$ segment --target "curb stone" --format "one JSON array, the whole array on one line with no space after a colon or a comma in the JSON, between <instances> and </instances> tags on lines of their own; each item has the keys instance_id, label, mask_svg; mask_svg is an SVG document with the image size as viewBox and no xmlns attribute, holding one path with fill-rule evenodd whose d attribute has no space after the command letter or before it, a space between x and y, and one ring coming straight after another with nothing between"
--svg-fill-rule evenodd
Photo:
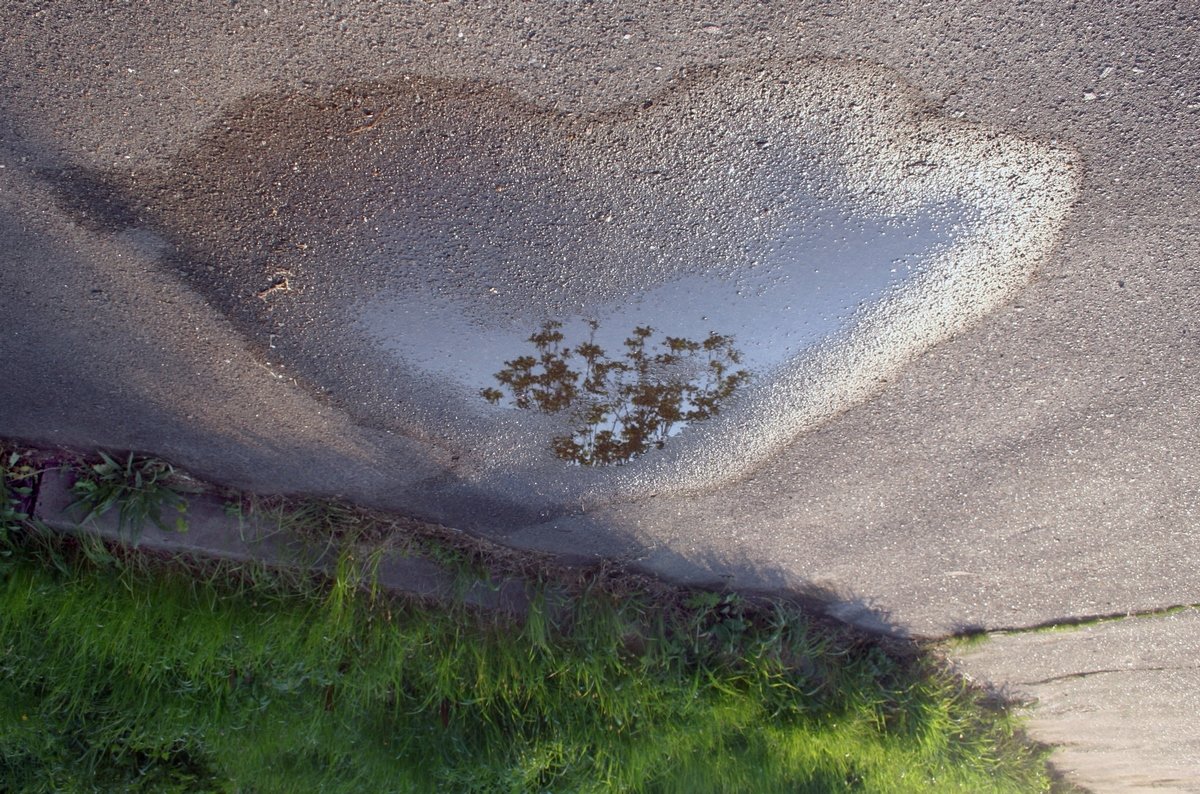
<instances>
[{"instance_id":1,"label":"curb stone","mask_svg":"<svg viewBox=\"0 0 1200 794\"><path fill-rule=\"evenodd\" d=\"M116 511L109 511L82 524L83 510L71 507L76 500L71 490L75 478L69 470L60 468L43 472L32 515L54 531L76 535L89 535L148 550L242 562L256 562L279 568L312 568L332 575L336 562L336 552L328 545L318 546L252 517L230 516L224 500L210 494L188 495L184 517L187 523L186 532L166 531L149 522L135 532L120 527ZM394 551L385 553L376 571L375 584L389 591L444 602L459 599L465 604L518 617L526 615L535 595L532 583L511 577L496 583L477 581L462 590L456 584L456 576L433 560L417 555L408 556Z\"/></svg>"}]
</instances>

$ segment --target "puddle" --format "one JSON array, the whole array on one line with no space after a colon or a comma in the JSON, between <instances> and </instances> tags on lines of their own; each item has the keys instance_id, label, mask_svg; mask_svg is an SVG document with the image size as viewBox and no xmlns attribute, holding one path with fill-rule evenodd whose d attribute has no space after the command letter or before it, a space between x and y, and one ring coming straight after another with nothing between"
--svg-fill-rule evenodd
<instances>
[{"instance_id":1,"label":"puddle","mask_svg":"<svg viewBox=\"0 0 1200 794\"><path fill-rule=\"evenodd\" d=\"M356 327L406 365L452 384L467 411L496 415L493 405L512 413L530 409L561 415L572 431L559 430L545 441L560 459L588 465L622 463L658 448L692 424L712 418L748 384L768 378L779 368L796 364L806 351L842 337L863 308L896 291L950 246L971 222L964 208L944 203L923 207L913 216L867 216L851 207L837 207L836 198L808 195L789 208L779 239L749 242L744 251L750 263L726 275L687 275L617 300L603 299L582 303L572 314L481 316L477 306L455 293L426 287L374 299L357 308ZM635 329L646 329L645 342L636 349L652 360L674 354L674 370L634 379L628 356ZM622 368L621 379L589 394L585 344L595 345L609 369ZM615 450L597 455L595 433L616 436ZM666 337L699 345L700 351L668 351ZM700 359L700 372L679 373L693 359ZM707 378L715 366L724 370L718 384ZM553 323L553 350L544 335L546 323ZM515 391L512 380L520 373L529 384ZM726 351L720 357L702 355L706 339L710 350ZM719 337L729 344L712 344Z\"/></svg>"},{"instance_id":2,"label":"puddle","mask_svg":"<svg viewBox=\"0 0 1200 794\"><path fill-rule=\"evenodd\" d=\"M413 77L251 97L229 112L161 173L135 174L124 200L140 209L136 220L170 244L163 260L235 324L268 365L367 426L420 444L447 467L446 481L428 485L425 504L464 504L481 495L545 511L729 482L762 465L801 434L873 395L915 357L1010 300L1049 252L1077 189L1073 154L1061 147L931 115L920 96L883 71L862 64L808 63L707 71L673 80L659 96L600 113L552 112L496 86ZM637 327L650 328L648 356L660 355L667 336L703 344L713 333L728 341L721 376L746 371L733 384L702 379L711 358L697 354L636 378L628 367L601 390L584 390L578 347L593 336L612 374L630 362L625 341ZM541 388L576 390L556 411L521 396L496 375L520 375L511 362L539 352L530 337L553 322L573 356L565 373L543 379ZM630 406L657 400L657 416L637 415ZM535 380L546 373L536 364L524 372Z\"/></svg>"}]
</instances>

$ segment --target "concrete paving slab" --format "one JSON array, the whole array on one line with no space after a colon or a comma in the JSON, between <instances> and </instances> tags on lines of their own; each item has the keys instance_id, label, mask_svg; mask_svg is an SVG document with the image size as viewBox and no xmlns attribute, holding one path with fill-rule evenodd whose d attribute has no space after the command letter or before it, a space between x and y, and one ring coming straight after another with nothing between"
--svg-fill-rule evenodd
<instances>
[{"instance_id":1,"label":"concrete paving slab","mask_svg":"<svg viewBox=\"0 0 1200 794\"><path fill-rule=\"evenodd\" d=\"M1051 760L1071 781L1097 792L1200 792L1200 608L1190 607L1165 616L1131 617L1078 627L991 635L986 641L957 655L959 668L975 679L999 686L1007 694L1035 701L1030 726L1032 737L1057 747Z\"/></svg>"}]
</instances>

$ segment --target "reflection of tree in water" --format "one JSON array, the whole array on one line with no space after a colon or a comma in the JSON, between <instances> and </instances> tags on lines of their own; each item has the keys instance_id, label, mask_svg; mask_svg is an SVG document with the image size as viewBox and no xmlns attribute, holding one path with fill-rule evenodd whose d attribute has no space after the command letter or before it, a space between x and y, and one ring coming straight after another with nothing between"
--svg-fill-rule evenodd
<instances>
[{"instance_id":1,"label":"reflection of tree in water","mask_svg":"<svg viewBox=\"0 0 1200 794\"><path fill-rule=\"evenodd\" d=\"M494 376L502 388L484 388L480 395L495 404L508 394L518 408L554 413L570 409L575 428L572 434L553 438L552 447L558 457L585 465L623 463L653 448L661 448L673 429L685 422L701 421L717 414L720 404L750 377L748 371L733 368L741 362L732 337L711 333L702 342L665 335L659 344L650 341L654 329L640 325L625 342L623 356L613 359L594 341L598 323L591 320L592 338L574 347L565 346L561 323L549 321L529 338L537 353L512 359Z\"/></svg>"}]
</instances>

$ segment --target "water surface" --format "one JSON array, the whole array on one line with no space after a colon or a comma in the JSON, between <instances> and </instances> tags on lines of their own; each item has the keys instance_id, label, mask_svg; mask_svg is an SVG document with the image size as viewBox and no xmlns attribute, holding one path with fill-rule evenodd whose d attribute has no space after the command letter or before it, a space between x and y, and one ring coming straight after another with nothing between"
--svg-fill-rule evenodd
<instances>
[{"instance_id":1,"label":"water surface","mask_svg":"<svg viewBox=\"0 0 1200 794\"><path fill-rule=\"evenodd\" d=\"M479 413L524 411L499 377L524 356L539 360L534 372L544 373L547 350L530 339L547 323L554 323L557 346L569 353L586 342L618 360L636 329L647 329L647 348L662 355L667 337L700 342L714 334L730 339L736 358L729 370L747 373L735 395L802 357L810 349L835 341L864 309L899 289L936 255L947 250L968 222L962 208L939 203L910 216L882 217L811 196L790 208L792 219L777 239L749 241L742 251L748 264L739 269L711 267L614 300L603 291L597 300L580 302L572 313L500 312L489 318L476 303L452 291L431 286L378 297L362 305L357 326L400 363L450 384L468 410ZM710 418L683 399L683 411L694 416L667 423L661 434L671 438L695 421ZM583 399L576 405L541 404L544 414L568 408L564 419L578 423ZM599 423L613 419L611 411Z\"/></svg>"}]
</instances>

